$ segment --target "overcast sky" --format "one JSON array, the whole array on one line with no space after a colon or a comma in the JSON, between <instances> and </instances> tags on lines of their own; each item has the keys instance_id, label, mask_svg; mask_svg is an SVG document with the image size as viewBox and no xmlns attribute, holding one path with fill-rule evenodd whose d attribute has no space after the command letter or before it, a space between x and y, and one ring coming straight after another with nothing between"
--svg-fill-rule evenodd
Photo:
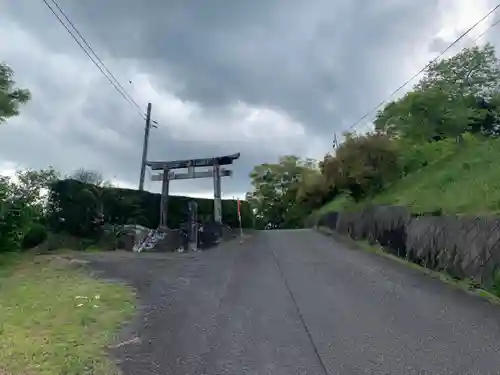
<instances>
[{"instance_id":1,"label":"overcast sky","mask_svg":"<svg viewBox=\"0 0 500 375\"><path fill-rule=\"evenodd\" d=\"M384 98L495 5L493 0L136 0L57 0L89 43L140 106L145 108L149 100L153 105L153 117L161 125L151 133L150 160L206 157L241 152L241 157L233 166L234 176L223 180L223 196L243 196L250 186L248 175L254 165L266 162L275 162L280 155L289 154L318 158L330 151L333 132L343 132L366 111ZM99 171L122 186L135 187L138 182L144 124L134 108L117 93L40 0L0 0L0 58L14 68L19 85L30 89L33 97L20 116L0 126L0 172L8 172L17 167L42 168L52 165L64 173L82 167ZM212 180L192 180L172 182L172 193L199 196L212 196ZM492 17L470 34L473 39L493 22ZM481 39L494 42L500 26ZM146 188L158 192L158 184L147 181ZM459 45L458 50L470 42L470 38Z\"/></svg>"}]
</instances>

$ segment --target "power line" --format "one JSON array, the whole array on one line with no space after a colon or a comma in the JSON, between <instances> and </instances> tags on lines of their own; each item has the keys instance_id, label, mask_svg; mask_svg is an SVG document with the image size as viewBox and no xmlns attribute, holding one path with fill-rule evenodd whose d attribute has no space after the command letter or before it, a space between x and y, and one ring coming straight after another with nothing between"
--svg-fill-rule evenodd
<instances>
[{"instance_id":1,"label":"power line","mask_svg":"<svg viewBox=\"0 0 500 375\"><path fill-rule=\"evenodd\" d=\"M474 39L473 43L474 43L482 37L487 33L493 28L500 24L500 18L492 24L482 33Z\"/></svg>"},{"instance_id":2,"label":"power line","mask_svg":"<svg viewBox=\"0 0 500 375\"><path fill-rule=\"evenodd\" d=\"M142 108L137 103L131 96L119 81L107 67L97 54L82 35L79 31L75 25L69 18L64 11L55 0L51 0L52 2L77 34L90 51L95 57L109 75L120 88L138 110L142 112Z\"/></svg>"},{"instance_id":3,"label":"power line","mask_svg":"<svg viewBox=\"0 0 500 375\"><path fill-rule=\"evenodd\" d=\"M136 108L141 118L145 119L145 116L139 105L135 102L111 72L106 67L102 61L93 50L73 24L65 14L55 0L51 0L57 8L73 28L84 43L96 57L95 60L62 19L57 13L53 7L49 4L47 0L42 0L43 2L66 30L87 56L106 78L119 94L130 104ZM101 67L98 62L100 62L104 68ZM109 76L106 72L107 72L111 75Z\"/></svg>"},{"instance_id":4,"label":"power line","mask_svg":"<svg viewBox=\"0 0 500 375\"><path fill-rule=\"evenodd\" d=\"M434 63L461 40L470 32L500 7L500 2L484 16L472 26L463 33L444 50L436 57L427 64L419 71L401 85L395 90L385 99L365 113L365 114L349 127L348 130L355 128L358 124L369 116L384 104L385 104L387 100L393 96L406 86L429 67Z\"/></svg>"}]
</instances>

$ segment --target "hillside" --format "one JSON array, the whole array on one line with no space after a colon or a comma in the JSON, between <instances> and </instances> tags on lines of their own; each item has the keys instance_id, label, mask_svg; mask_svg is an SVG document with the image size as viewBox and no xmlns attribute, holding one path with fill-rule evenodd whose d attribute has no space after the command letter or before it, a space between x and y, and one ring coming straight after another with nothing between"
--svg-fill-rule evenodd
<instances>
[{"instance_id":1,"label":"hillside","mask_svg":"<svg viewBox=\"0 0 500 375\"><path fill-rule=\"evenodd\" d=\"M476 139L472 137L468 137L464 145L456 145L453 149L449 149L449 143L443 143L439 146L442 150L440 157L434 159L432 163L404 177L382 192L361 202L355 203L345 196L339 197L323 206L317 213L322 213L339 210L351 210L360 208L369 204L390 204L407 206L414 212L428 212L441 211L445 213L474 214L500 213L500 139Z\"/></svg>"},{"instance_id":2,"label":"hillside","mask_svg":"<svg viewBox=\"0 0 500 375\"><path fill-rule=\"evenodd\" d=\"M427 66L418 82L402 96L379 107L372 120L373 131L360 132L353 128L343 133L343 139L318 162L291 155L284 155L275 163L266 163L255 167L250 175L253 190L247 194L258 224L262 227L293 228L313 224L318 215L329 211L358 210L367 205L376 204L402 205L417 213L497 214L500 209L500 136L500 61L491 45L465 48L455 55L435 62Z\"/></svg>"}]
</instances>

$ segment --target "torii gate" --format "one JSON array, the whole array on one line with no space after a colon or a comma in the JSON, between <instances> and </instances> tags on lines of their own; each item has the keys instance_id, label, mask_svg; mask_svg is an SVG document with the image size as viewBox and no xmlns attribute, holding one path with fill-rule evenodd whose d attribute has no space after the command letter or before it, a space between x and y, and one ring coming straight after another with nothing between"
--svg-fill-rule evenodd
<instances>
[{"instance_id":1,"label":"torii gate","mask_svg":"<svg viewBox=\"0 0 500 375\"><path fill-rule=\"evenodd\" d=\"M160 212L160 228L167 228L168 207L169 185L171 180L177 180L203 178L213 177L214 185L214 222L222 224L221 186L221 177L231 176L233 171L220 167L226 165L230 165L240 157L240 153L235 153L237 154L208 158L192 159L169 161L145 162L154 171L163 171L152 176L152 181L162 181L161 203ZM200 167L213 167L212 169L203 171L194 171ZM174 172L175 169L184 169L188 169L187 173Z\"/></svg>"}]
</instances>

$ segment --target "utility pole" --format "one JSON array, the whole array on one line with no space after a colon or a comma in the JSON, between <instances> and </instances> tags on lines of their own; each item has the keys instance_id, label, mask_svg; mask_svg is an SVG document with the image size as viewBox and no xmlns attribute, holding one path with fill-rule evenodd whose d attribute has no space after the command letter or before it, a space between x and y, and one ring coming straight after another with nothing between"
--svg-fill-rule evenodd
<instances>
[{"instance_id":1,"label":"utility pole","mask_svg":"<svg viewBox=\"0 0 500 375\"><path fill-rule=\"evenodd\" d=\"M152 104L148 103L146 116L146 120L144 136L143 147L141 166L140 178L139 185L139 191L144 191L144 184L146 168L148 149L149 135L151 127L151 114Z\"/></svg>"}]
</instances>

